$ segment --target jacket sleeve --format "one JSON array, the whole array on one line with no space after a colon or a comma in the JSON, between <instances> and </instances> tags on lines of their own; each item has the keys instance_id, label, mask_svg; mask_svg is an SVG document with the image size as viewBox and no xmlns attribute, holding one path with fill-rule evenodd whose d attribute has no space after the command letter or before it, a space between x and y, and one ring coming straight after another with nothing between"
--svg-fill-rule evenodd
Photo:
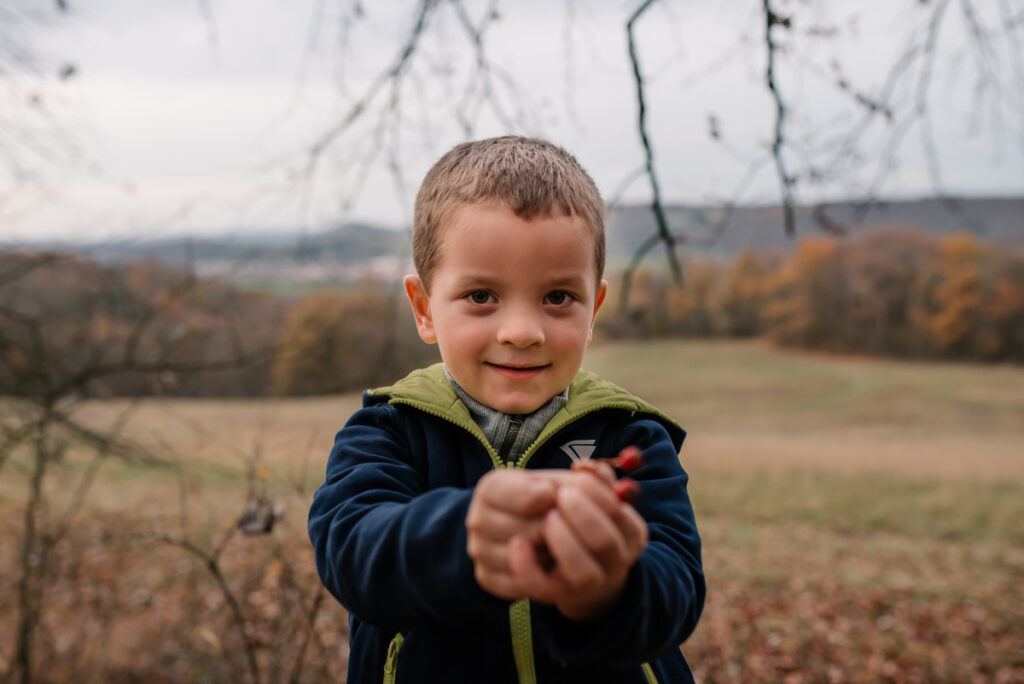
<instances>
[{"instance_id":1,"label":"jacket sleeve","mask_svg":"<svg viewBox=\"0 0 1024 684\"><path fill-rule=\"evenodd\" d=\"M535 606L537 630L543 632L537 640L555 660L571 665L581 663L635 664L650 660L678 647L695 629L702 610L706 591L701 559L701 548L692 508L686 490L688 479L679 462L676 450L665 427L655 420L641 419L630 423L621 433L622 440L617 448L635 444L645 452L646 466L630 475L640 482L642 494L635 507L649 525L649 544L630 571L623 593L609 610L594 620L579 623L566 619L552 606Z\"/></svg>"},{"instance_id":2,"label":"jacket sleeve","mask_svg":"<svg viewBox=\"0 0 1024 684\"><path fill-rule=\"evenodd\" d=\"M314 494L307 527L315 552L317 570L324 585L352 613L367 622L400 630L441 622L451 624L463 623L491 609L505 605L482 590L474 579L472 563L467 554L465 520L473 490L450 487L422 490L393 406L383 404L360 409L337 435L327 466L325 483Z\"/></svg>"}]
</instances>

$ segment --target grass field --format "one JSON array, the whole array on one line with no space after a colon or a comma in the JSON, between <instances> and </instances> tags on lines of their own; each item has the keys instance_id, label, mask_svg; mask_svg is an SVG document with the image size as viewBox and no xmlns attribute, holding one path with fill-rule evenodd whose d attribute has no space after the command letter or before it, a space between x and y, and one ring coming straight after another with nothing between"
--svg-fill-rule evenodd
<instances>
[{"instance_id":1,"label":"grass field","mask_svg":"<svg viewBox=\"0 0 1024 684\"><path fill-rule=\"evenodd\" d=\"M701 681L1024 681L1024 368L896 361L787 352L756 342L603 343L592 348L584 365L652 401L689 431L680 459L691 476L691 492L704 542L709 595L702 624L684 649ZM97 516L174 517L186 495L195 520L218 521L238 510L244 500L247 462L257 453L263 485L287 499L289 507L281 533L303 553L305 503L318 482L333 433L359 404L359 394L298 400L93 402L79 408L79 418L101 427L130 412L125 433L174 465L151 469L112 463L102 466L87 505ZM4 473L0 513L11 523L19 501L18 484ZM72 458L66 473L76 474Z\"/></svg>"}]
</instances>

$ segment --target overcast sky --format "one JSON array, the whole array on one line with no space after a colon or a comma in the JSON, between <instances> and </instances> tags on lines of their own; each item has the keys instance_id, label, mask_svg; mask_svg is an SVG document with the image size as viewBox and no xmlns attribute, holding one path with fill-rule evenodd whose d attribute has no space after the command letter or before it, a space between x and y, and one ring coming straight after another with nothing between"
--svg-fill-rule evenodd
<instances>
[{"instance_id":1,"label":"overcast sky","mask_svg":"<svg viewBox=\"0 0 1024 684\"><path fill-rule=\"evenodd\" d=\"M0 240L103 239L118 235L245 232L252 229L315 232L357 218L398 227L409 222L416 185L434 159L467 135L482 137L509 132L545 135L568 148L591 173L608 200L644 161L636 125L637 106L623 23L638 1L501 2L484 36L496 108L471 88L478 58L452 4L446 3L430 17L398 89L385 85L354 124L312 164L309 152L395 60L414 23L416 1L354 2L336 0L207 0L147 4L129 0L70 1L68 13L8 11L6 30L18 39L0 51L0 91L6 112L0 116ZM641 65L647 79L650 131L665 200L675 202L778 202L779 180L768 158L776 112L764 78L766 55L761 2L700 3L663 0L637 22ZM919 122L900 137L880 116L872 119L861 149L825 155L867 112L852 95L876 96L903 50L914 41L922 45L929 3L859 0L855 2L777 3L781 13L793 12L793 28L773 30L783 49L777 68L778 87L792 110L785 132L798 144L785 152L791 169L805 170L810 162L836 177L815 185L799 181L798 201L858 197L871 189L892 150L894 165L881 190L888 197L921 196L934 191ZM950 1L941 26L928 96L931 127L944 190L959 195L1018 195L1024 193L1024 78L1019 47L1024 44L1024 4L1007 0L974 0L980 24L993 27L1005 10L1018 22L1014 33L993 34L984 64L967 36L965 4ZM904 72L902 105L910 112L923 61ZM624 201L648 201L651 187L642 177L626 188ZM490 3L464 0L472 20L479 23ZM59 79L64 64L74 64L75 74ZM841 92L837 64L851 89ZM979 73L1000 87L982 88Z\"/></svg>"}]
</instances>

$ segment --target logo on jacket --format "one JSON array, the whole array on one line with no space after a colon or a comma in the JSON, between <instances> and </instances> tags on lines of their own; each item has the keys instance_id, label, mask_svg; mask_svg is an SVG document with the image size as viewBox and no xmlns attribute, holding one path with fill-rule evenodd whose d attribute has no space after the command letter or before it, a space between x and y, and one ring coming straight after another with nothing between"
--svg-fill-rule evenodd
<instances>
[{"instance_id":1,"label":"logo on jacket","mask_svg":"<svg viewBox=\"0 0 1024 684\"><path fill-rule=\"evenodd\" d=\"M559 448L568 455L575 462L589 460L596 449L596 440L592 439L584 439L580 440L571 440Z\"/></svg>"}]
</instances>

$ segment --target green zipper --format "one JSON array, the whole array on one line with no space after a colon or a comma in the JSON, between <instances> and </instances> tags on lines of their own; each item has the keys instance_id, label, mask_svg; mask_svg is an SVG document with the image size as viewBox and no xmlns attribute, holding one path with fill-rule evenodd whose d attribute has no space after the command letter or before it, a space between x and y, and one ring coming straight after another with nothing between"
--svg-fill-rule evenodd
<instances>
[{"instance_id":1,"label":"green zipper","mask_svg":"<svg viewBox=\"0 0 1024 684\"><path fill-rule=\"evenodd\" d=\"M532 629L530 611L530 603L528 599L520 599L512 603L509 610L509 614L512 639L513 654L520 684L537 684L532 643Z\"/></svg>"},{"instance_id":2,"label":"green zipper","mask_svg":"<svg viewBox=\"0 0 1024 684\"><path fill-rule=\"evenodd\" d=\"M398 632L389 644L387 655L384 666L383 684L395 684L397 675L397 662L399 654L405 639L403 634Z\"/></svg>"},{"instance_id":3,"label":"green zipper","mask_svg":"<svg viewBox=\"0 0 1024 684\"><path fill-rule=\"evenodd\" d=\"M532 631L529 600L522 599L512 603L509 609L509 616L513 654L520 684L537 684L532 641ZM482 443L491 459L493 469L510 468L525 468L525 460L521 458L518 463L504 463L499 455L476 423L469 424L421 402L402 398L393 398L388 401L393 404L402 403L445 420L462 428L476 437ZM539 437L530 448L534 450L543 442ZM385 684L392 684L394 680L389 680L385 672Z\"/></svg>"},{"instance_id":4,"label":"green zipper","mask_svg":"<svg viewBox=\"0 0 1024 684\"><path fill-rule=\"evenodd\" d=\"M658 680L652 666L651 666L649 662L644 662L641 666L644 674L648 683L649 684L659 684Z\"/></svg>"}]
</instances>

